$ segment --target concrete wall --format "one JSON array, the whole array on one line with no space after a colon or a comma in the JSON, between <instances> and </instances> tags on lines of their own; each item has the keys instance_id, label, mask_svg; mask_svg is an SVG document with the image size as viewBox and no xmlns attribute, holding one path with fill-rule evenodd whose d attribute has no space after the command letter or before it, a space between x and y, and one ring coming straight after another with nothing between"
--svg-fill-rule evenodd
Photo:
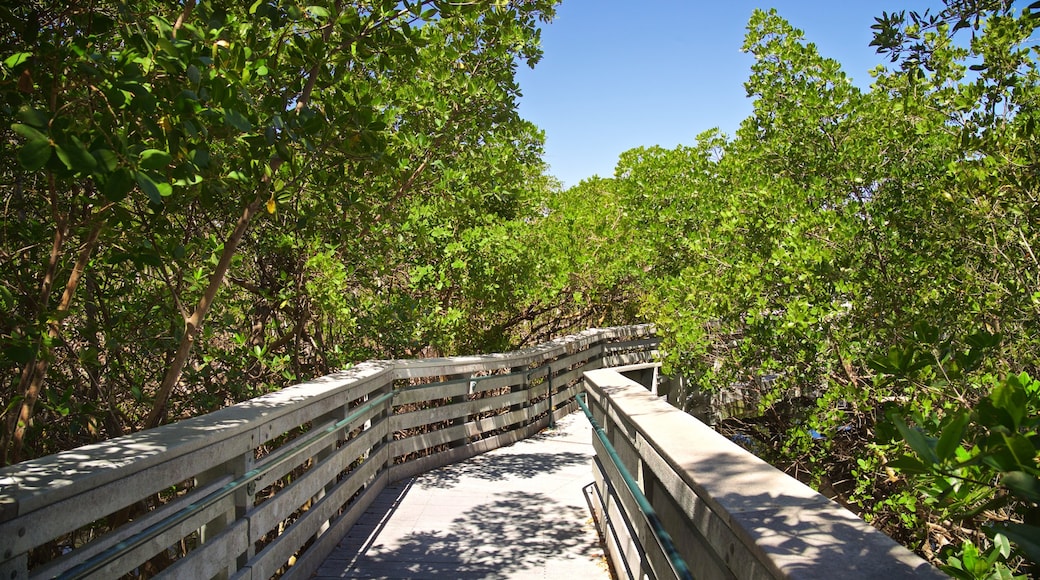
<instances>
[{"instance_id":1,"label":"concrete wall","mask_svg":"<svg viewBox=\"0 0 1040 580\"><path fill-rule=\"evenodd\" d=\"M652 395L641 385L608 368L584 373L590 408L628 470L633 474L696 579L818 578L945 578L945 575L845 509L749 453L694 418ZM596 488L593 496L594 512L614 568L620 578L674 577L642 516L601 443L597 439Z\"/></svg>"}]
</instances>

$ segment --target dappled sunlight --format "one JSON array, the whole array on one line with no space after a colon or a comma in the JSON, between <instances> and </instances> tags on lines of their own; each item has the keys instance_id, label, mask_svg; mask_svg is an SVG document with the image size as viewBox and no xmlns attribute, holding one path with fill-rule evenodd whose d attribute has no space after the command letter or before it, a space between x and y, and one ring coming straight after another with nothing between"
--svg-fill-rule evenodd
<instances>
[{"instance_id":1,"label":"dappled sunlight","mask_svg":"<svg viewBox=\"0 0 1040 580\"><path fill-rule=\"evenodd\" d=\"M436 469L388 487L350 531L317 573L317 578L502 578L522 576L557 578L607 577L606 565L583 491L592 479L591 463L593 452L588 425L579 413L563 417L553 429L471 459Z\"/></svg>"},{"instance_id":2,"label":"dappled sunlight","mask_svg":"<svg viewBox=\"0 0 1040 580\"><path fill-rule=\"evenodd\" d=\"M459 484L462 480L478 480L493 486L496 481L507 479L529 479L567 467L577 465L587 465L591 459L589 454L563 452L551 455L533 453L482 455L461 463L454 464L416 478L416 486L421 489L434 488L449 488Z\"/></svg>"},{"instance_id":3,"label":"dappled sunlight","mask_svg":"<svg viewBox=\"0 0 1040 580\"><path fill-rule=\"evenodd\" d=\"M413 577L463 577L506 578L515 572L540 570L550 558L562 554L597 561L601 556L594 534L590 537L584 529L589 516L586 511L557 502L551 497L538 493L512 492L504 498L472 507L446 523L444 529L406 534L395 545L371 544L344 573L344 577L364 576L391 562Z\"/></svg>"}]
</instances>

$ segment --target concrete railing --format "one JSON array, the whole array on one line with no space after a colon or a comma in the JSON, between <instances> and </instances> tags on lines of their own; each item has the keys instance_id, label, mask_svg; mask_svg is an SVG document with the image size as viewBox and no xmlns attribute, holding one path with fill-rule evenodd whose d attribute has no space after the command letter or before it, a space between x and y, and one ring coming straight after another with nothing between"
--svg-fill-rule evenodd
<instances>
[{"instance_id":1,"label":"concrete railing","mask_svg":"<svg viewBox=\"0 0 1040 580\"><path fill-rule=\"evenodd\" d=\"M838 578L842 580L888 578L947 578L944 574L844 508L752 455L693 417L660 400L640 384L609 368L585 372L588 405L624 467L628 470L695 579ZM643 513L600 440L596 439L594 513L614 569L620 578L672 578L677 577Z\"/></svg>"},{"instance_id":2,"label":"concrete railing","mask_svg":"<svg viewBox=\"0 0 1040 580\"><path fill-rule=\"evenodd\" d=\"M530 349L505 354L403 361L374 361L192 419L0 469L0 579L67 577L113 578L134 572L180 578L232 578L308 577L387 484L433 468L455 462L537 433L555 418L573 411L584 370L647 360L657 343L648 325L592 330Z\"/></svg>"}]
</instances>

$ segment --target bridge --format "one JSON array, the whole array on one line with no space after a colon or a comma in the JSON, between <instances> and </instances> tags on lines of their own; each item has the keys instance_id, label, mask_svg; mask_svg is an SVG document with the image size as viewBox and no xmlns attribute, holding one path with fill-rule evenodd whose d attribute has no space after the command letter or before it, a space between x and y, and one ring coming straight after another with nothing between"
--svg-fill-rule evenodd
<instances>
[{"instance_id":1,"label":"bridge","mask_svg":"<svg viewBox=\"0 0 1040 580\"><path fill-rule=\"evenodd\" d=\"M647 389L658 342L646 325L591 330L527 350L481 356L369 362L199 417L0 469L0 578L100 578L161 576L175 578L413 578L608 577L608 569L621 578L722 578L945 577L928 564L831 501L754 457L690 416L667 405Z\"/></svg>"}]
</instances>

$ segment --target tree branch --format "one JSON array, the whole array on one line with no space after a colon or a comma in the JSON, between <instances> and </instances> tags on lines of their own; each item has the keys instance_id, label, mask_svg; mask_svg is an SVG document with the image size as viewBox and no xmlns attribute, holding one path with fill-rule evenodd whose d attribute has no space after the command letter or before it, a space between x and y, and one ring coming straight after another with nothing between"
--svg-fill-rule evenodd
<instances>
[{"instance_id":1,"label":"tree branch","mask_svg":"<svg viewBox=\"0 0 1040 580\"><path fill-rule=\"evenodd\" d=\"M266 197L262 192L244 209L234 229L226 241L218 263L211 276L206 291L200 299L193 313L185 319L185 331L177 350L157 391L154 403L144 422L144 429L158 426L164 418L168 400L173 388L179 380L193 347L196 336L224 280L232 260L252 218L266 201Z\"/></svg>"}]
</instances>

